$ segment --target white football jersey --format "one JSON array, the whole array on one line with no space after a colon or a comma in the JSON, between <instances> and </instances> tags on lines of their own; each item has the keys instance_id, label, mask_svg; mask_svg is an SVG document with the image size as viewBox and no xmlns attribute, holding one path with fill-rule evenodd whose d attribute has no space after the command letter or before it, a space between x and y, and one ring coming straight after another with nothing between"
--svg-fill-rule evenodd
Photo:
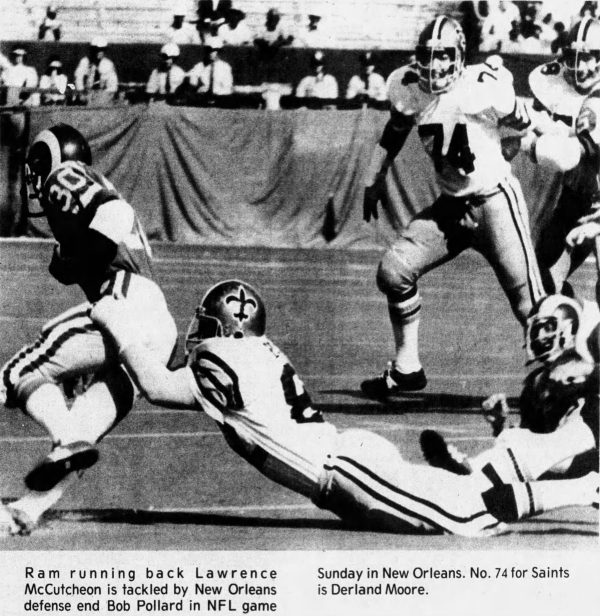
<instances>
[{"instance_id":1,"label":"white football jersey","mask_svg":"<svg viewBox=\"0 0 600 616\"><path fill-rule=\"evenodd\" d=\"M321 413L312 408L309 396L287 357L265 336L236 339L231 337L216 337L205 340L192 351L188 361L189 380L194 396L205 412L218 423L231 447L267 476L291 489L312 497L317 487L326 457L333 452L337 434L336 428L323 420Z\"/></svg>"},{"instance_id":2,"label":"white football jersey","mask_svg":"<svg viewBox=\"0 0 600 616\"><path fill-rule=\"evenodd\" d=\"M426 150L433 160L441 188L444 193L455 196L484 195L496 190L498 184L510 174L510 165L502 156L499 122L514 117L519 122L521 110L514 93L511 73L501 65L479 64L466 67L450 91L437 95L424 92L418 85L418 75L411 65L392 71L387 83L389 100L395 109L405 115L414 116L420 136Z\"/></svg>"},{"instance_id":3,"label":"white football jersey","mask_svg":"<svg viewBox=\"0 0 600 616\"><path fill-rule=\"evenodd\" d=\"M530 74L528 79L531 92L534 98L533 110L536 129L544 133L563 134L571 136L575 134L575 122L585 96L578 93L566 81L564 75L564 68L559 62L551 62L535 68Z\"/></svg>"},{"instance_id":4,"label":"white football jersey","mask_svg":"<svg viewBox=\"0 0 600 616\"><path fill-rule=\"evenodd\" d=\"M595 119L600 112L600 101L594 91L587 96L579 93L566 82L564 75L564 67L556 61L535 68L529 76L529 83L534 99L534 122L537 130L545 134L557 134L572 137L587 129L595 143L600 143L600 132L596 128ZM565 173L563 183L574 191L586 197L593 196L598 192L598 168L591 160L584 160L574 169Z\"/></svg>"}]
</instances>

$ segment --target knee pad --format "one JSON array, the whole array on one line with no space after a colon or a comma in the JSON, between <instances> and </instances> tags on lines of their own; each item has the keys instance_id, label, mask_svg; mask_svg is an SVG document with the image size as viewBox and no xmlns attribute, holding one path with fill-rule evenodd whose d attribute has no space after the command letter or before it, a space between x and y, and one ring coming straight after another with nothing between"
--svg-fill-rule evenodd
<instances>
[{"instance_id":1,"label":"knee pad","mask_svg":"<svg viewBox=\"0 0 600 616\"><path fill-rule=\"evenodd\" d=\"M379 290L385 294L393 301L402 301L416 289L416 276L412 271L408 264L397 251L392 250L388 250L381 261L378 268L376 280Z\"/></svg>"}]
</instances>

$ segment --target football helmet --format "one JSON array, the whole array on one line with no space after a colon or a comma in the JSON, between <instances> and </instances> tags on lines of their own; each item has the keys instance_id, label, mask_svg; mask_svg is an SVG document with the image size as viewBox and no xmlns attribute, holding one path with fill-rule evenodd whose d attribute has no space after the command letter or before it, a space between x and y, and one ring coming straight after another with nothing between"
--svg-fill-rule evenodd
<instances>
[{"instance_id":1,"label":"football helmet","mask_svg":"<svg viewBox=\"0 0 600 616\"><path fill-rule=\"evenodd\" d=\"M60 123L42 131L36 136L27 153L24 176L27 187L32 190L31 196L39 200L43 186L51 173L61 164L66 161L80 161L88 165L92 163L91 149L87 141L79 131L69 125ZM33 213L27 210L30 217L43 216L43 212Z\"/></svg>"},{"instance_id":2,"label":"football helmet","mask_svg":"<svg viewBox=\"0 0 600 616\"><path fill-rule=\"evenodd\" d=\"M590 17L585 17L574 25L568 36L568 42L562 49L561 61L564 67L564 78L579 94L587 94L600 80L600 21Z\"/></svg>"},{"instance_id":3,"label":"football helmet","mask_svg":"<svg viewBox=\"0 0 600 616\"><path fill-rule=\"evenodd\" d=\"M238 280L227 280L218 283L207 291L196 310L188 328L185 341L186 355L190 353L202 340L213 337L226 337L231 336L238 338L249 336L263 336L266 328L266 310L262 299L255 289L245 282Z\"/></svg>"},{"instance_id":4,"label":"football helmet","mask_svg":"<svg viewBox=\"0 0 600 616\"><path fill-rule=\"evenodd\" d=\"M545 297L535 306L528 320L526 328L526 347L528 356L531 361L536 360L545 363L554 362L565 350L576 349L576 336L580 326L583 308L577 300L560 294L554 294Z\"/></svg>"},{"instance_id":5,"label":"football helmet","mask_svg":"<svg viewBox=\"0 0 600 616\"><path fill-rule=\"evenodd\" d=\"M440 94L449 90L460 76L464 68L466 44L464 34L458 22L451 18L443 15L430 22L420 34L415 52L420 88L427 93Z\"/></svg>"}]
</instances>

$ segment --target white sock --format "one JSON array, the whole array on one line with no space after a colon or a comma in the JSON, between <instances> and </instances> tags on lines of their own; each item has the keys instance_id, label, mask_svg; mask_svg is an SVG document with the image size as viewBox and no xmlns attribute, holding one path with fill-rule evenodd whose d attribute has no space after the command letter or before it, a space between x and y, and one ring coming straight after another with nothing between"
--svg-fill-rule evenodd
<instances>
[{"instance_id":1,"label":"white sock","mask_svg":"<svg viewBox=\"0 0 600 616\"><path fill-rule=\"evenodd\" d=\"M412 320L408 321L402 318L395 310L395 306L390 303L389 308L390 317L396 348L395 363L396 369L403 373L409 373L419 371L422 367L419 357L419 347L418 340L420 319L417 317Z\"/></svg>"},{"instance_id":2,"label":"white sock","mask_svg":"<svg viewBox=\"0 0 600 616\"><path fill-rule=\"evenodd\" d=\"M53 488L45 492L29 491L22 497L10 505L13 508L18 509L26 513L35 524L39 520L43 513L55 505L63 495L68 486L78 478L77 473L72 472L64 478Z\"/></svg>"},{"instance_id":3,"label":"white sock","mask_svg":"<svg viewBox=\"0 0 600 616\"><path fill-rule=\"evenodd\" d=\"M46 430L54 443L59 442L69 442L70 438L69 433L70 426L69 415L69 411L63 394L61 390L57 385L50 383L45 383L30 394L25 404L25 410L32 418Z\"/></svg>"}]
</instances>

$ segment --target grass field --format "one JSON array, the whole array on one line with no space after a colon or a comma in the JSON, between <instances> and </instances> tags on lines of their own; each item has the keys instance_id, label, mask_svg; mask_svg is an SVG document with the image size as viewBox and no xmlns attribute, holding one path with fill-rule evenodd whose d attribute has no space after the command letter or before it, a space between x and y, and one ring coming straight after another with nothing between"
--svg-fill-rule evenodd
<instances>
[{"instance_id":1,"label":"grass field","mask_svg":"<svg viewBox=\"0 0 600 616\"><path fill-rule=\"evenodd\" d=\"M521 333L489 266L473 252L424 277L419 287L423 296L422 357L430 382L426 390L383 404L363 399L358 387L362 379L381 370L393 350L384 297L377 290L374 278L378 252L207 248L158 244L156 274L162 284L180 331L184 332L191 314L207 286L225 278L242 278L258 287L267 303L269 336L289 354L316 403L339 428L358 427L371 429L394 441L408 460L421 461L417 438L422 428L437 428L466 451L475 452L491 443L489 431L478 411L482 397L496 390L516 396L525 372ZM134 549L238 550L255 549L493 549L531 548L564 549L597 546L599 517L594 509L566 509L516 525L509 534L489 540L467 540L450 536L365 533L348 528L333 516L267 480L228 449L215 425L201 413L163 410L141 402L101 445L101 458L30 537L3 539L2 550ZM52 246L48 241L0 241L0 361L4 361L19 347L34 338L43 322L82 299L77 289L61 287L46 274ZM5 499L17 498L23 490L22 477L48 449L48 438L19 410L3 409L0 421L0 495ZM576 289L591 298L596 275L591 264L585 264L575 276Z\"/></svg>"}]
</instances>

